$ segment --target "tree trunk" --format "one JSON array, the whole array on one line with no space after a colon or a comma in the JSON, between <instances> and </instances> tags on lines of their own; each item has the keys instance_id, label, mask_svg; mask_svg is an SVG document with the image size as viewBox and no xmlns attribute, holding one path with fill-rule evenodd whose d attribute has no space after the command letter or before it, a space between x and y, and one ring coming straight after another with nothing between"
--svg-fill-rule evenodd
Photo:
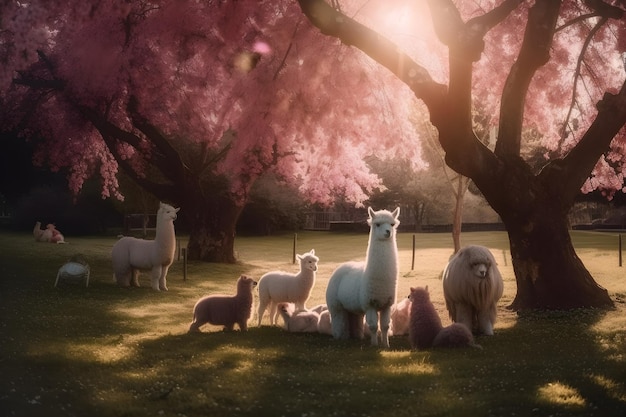
<instances>
[{"instance_id":1,"label":"tree trunk","mask_svg":"<svg viewBox=\"0 0 626 417\"><path fill-rule=\"evenodd\" d=\"M511 254L517 285L517 295L509 308L516 310L543 309L566 309L586 307L609 307L613 305L607 291L596 283L575 252L571 239L567 215L572 203L557 191L563 184L554 181L559 177L533 176L526 165L510 163L506 168L507 172L497 175L490 180L490 185L482 187L485 197L502 218L509 236Z\"/></svg>"},{"instance_id":2,"label":"tree trunk","mask_svg":"<svg viewBox=\"0 0 626 417\"><path fill-rule=\"evenodd\" d=\"M194 201L188 202L183 206L187 209L188 223L191 227L187 249L189 259L208 262L225 263L235 263L234 246L236 225L243 207L227 198L214 198L207 202Z\"/></svg>"},{"instance_id":3,"label":"tree trunk","mask_svg":"<svg viewBox=\"0 0 626 417\"><path fill-rule=\"evenodd\" d=\"M461 248L461 240L460 240L462 229L463 210L465 194L466 194L469 184L469 178L459 175L458 174L456 190L454 190L455 200L455 206L453 216L452 235L454 247L454 253L457 253Z\"/></svg>"},{"instance_id":4,"label":"tree trunk","mask_svg":"<svg viewBox=\"0 0 626 417\"><path fill-rule=\"evenodd\" d=\"M547 309L567 309L585 307L611 307L612 302L606 290L597 284L576 254L571 241L567 225L561 216L540 208L537 213L542 212L541 217L533 219L523 225L517 223L505 222L509 235L512 260L517 283L517 294L510 308L517 310L523 310L540 308Z\"/></svg>"}]
</instances>

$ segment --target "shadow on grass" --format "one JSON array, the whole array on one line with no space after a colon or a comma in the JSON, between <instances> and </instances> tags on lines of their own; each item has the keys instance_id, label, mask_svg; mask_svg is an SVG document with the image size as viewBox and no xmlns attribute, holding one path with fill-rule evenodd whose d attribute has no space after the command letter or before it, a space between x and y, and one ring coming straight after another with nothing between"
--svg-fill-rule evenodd
<instances>
[{"instance_id":1,"label":"shadow on grass","mask_svg":"<svg viewBox=\"0 0 626 417\"><path fill-rule=\"evenodd\" d=\"M85 358L51 353L28 361L32 374L46 375L40 382L44 387L35 402L21 409L32 415L47 415L59 407L68 415L83 415L89 411L104 416L140 416L155 415L194 416L215 415L268 416L337 415L346 416L409 415L436 416L461 415L492 416L515 415L565 416L624 415L625 405L624 390L623 333L618 344L588 330L604 315L598 311L580 311L571 313L542 313L522 316L512 328L500 331L493 337L478 338L484 349L410 351L406 337L393 337L390 351L372 348L362 341L336 341L328 336L313 334L293 334L274 327L251 328L247 333L222 331L197 334L177 334L139 341L129 354L95 363ZM110 340L110 347L122 341Z\"/></svg>"},{"instance_id":2,"label":"shadow on grass","mask_svg":"<svg viewBox=\"0 0 626 417\"><path fill-rule=\"evenodd\" d=\"M251 327L247 333L214 331L197 334L185 334L195 297L189 294L210 284L176 288L165 296L148 289L124 290L113 286L103 274L87 289L69 286L60 290L51 288L54 272L65 253L39 258L32 256L30 243L23 246L18 261L4 257L0 246L0 324L3 335L0 339L0 411L7 416L235 416L508 416L622 416L626 409L626 330L598 332L595 325L611 312L586 310L563 313L538 313L521 315L512 327L497 330L496 336L478 338L484 349L411 351L406 336L392 337L390 350L370 348L365 341L335 341L329 336L314 334L292 334L271 326ZM108 276L108 259L102 254L95 261ZM47 251L72 249L43 247Z\"/></svg>"}]
</instances>

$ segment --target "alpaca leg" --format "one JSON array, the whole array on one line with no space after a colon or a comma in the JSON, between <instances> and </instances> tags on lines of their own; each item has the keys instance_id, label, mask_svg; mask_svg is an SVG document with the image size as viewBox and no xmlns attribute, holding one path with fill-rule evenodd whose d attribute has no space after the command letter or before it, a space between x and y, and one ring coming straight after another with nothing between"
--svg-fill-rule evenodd
<instances>
[{"instance_id":1,"label":"alpaca leg","mask_svg":"<svg viewBox=\"0 0 626 417\"><path fill-rule=\"evenodd\" d=\"M166 283L166 279L167 273L169 269L169 266L163 266L161 272L159 279L159 289L163 291L168 291L168 289Z\"/></svg>"},{"instance_id":2,"label":"alpaca leg","mask_svg":"<svg viewBox=\"0 0 626 417\"><path fill-rule=\"evenodd\" d=\"M473 331L473 319L474 313L472 308L470 305L462 303L456 303L456 317L452 320L455 322L460 323L464 325L471 331Z\"/></svg>"},{"instance_id":3,"label":"alpaca leg","mask_svg":"<svg viewBox=\"0 0 626 417\"><path fill-rule=\"evenodd\" d=\"M257 324L260 328L261 323L265 310L267 307L268 300L264 297L263 296L259 296L259 303L257 317L258 315L258 320Z\"/></svg>"},{"instance_id":4,"label":"alpaca leg","mask_svg":"<svg viewBox=\"0 0 626 417\"><path fill-rule=\"evenodd\" d=\"M278 312L277 303L273 301L270 301L269 308L270 323L273 325L277 325Z\"/></svg>"},{"instance_id":5,"label":"alpaca leg","mask_svg":"<svg viewBox=\"0 0 626 417\"><path fill-rule=\"evenodd\" d=\"M390 317L392 309L388 308L380 311L380 318L381 340L382 346L389 349L389 331L391 318Z\"/></svg>"},{"instance_id":6,"label":"alpaca leg","mask_svg":"<svg viewBox=\"0 0 626 417\"><path fill-rule=\"evenodd\" d=\"M330 310L331 320L331 324L332 334L335 339L348 339L349 336L348 321L347 313L344 310L334 309Z\"/></svg>"},{"instance_id":7,"label":"alpaca leg","mask_svg":"<svg viewBox=\"0 0 626 417\"><path fill-rule=\"evenodd\" d=\"M152 267L151 274L151 286L154 290L159 291L160 291L159 284L159 280L162 272L162 267L159 265Z\"/></svg>"},{"instance_id":8,"label":"alpaca leg","mask_svg":"<svg viewBox=\"0 0 626 417\"><path fill-rule=\"evenodd\" d=\"M378 346L378 312L374 309L369 308L366 312L366 319L367 325L370 331L371 346Z\"/></svg>"},{"instance_id":9,"label":"alpaca leg","mask_svg":"<svg viewBox=\"0 0 626 417\"><path fill-rule=\"evenodd\" d=\"M478 328L480 332L485 335L491 336L494 334L493 329L493 325L491 319L491 312L488 310L478 311Z\"/></svg>"},{"instance_id":10,"label":"alpaca leg","mask_svg":"<svg viewBox=\"0 0 626 417\"><path fill-rule=\"evenodd\" d=\"M139 279L140 271L137 269L131 268L131 269L128 276L128 282L127 286L140 287Z\"/></svg>"},{"instance_id":11,"label":"alpaca leg","mask_svg":"<svg viewBox=\"0 0 626 417\"><path fill-rule=\"evenodd\" d=\"M239 327L242 332L246 332L247 330L247 320L243 319L245 320L242 320L237 323Z\"/></svg>"}]
</instances>

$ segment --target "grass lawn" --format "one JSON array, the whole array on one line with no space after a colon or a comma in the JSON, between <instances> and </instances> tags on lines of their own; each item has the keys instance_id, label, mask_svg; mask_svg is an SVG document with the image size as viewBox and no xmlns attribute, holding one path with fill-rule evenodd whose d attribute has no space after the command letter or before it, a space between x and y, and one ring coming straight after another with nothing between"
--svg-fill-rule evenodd
<instances>
[{"instance_id":1,"label":"grass lawn","mask_svg":"<svg viewBox=\"0 0 626 417\"><path fill-rule=\"evenodd\" d=\"M616 233L572 232L577 251L599 284L607 288L617 307L613 310L533 313L518 315L506 309L515 296L516 287L505 233L466 233L462 237L463 244L481 243L493 250L506 283L494 336L477 338L484 349L411 351L406 336L391 337L391 350L370 348L367 341L336 341L324 334L291 334L270 325L267 316L260 328L253 319L249 332L224 332L218 327L204 326L202 334L187 334L194 303L201 296L212 293L234 294L236 278L243 273L259 278L263 273L275 269L298 271L292 261L293 234L260 238L240 237L235 241L239 264L229 265L190 262L187 266L187 280L183 280L183 261L175 262L168 276L169 293L150 290L148 276L141 276L142 289L125 289L114 286L109 257L115 237L68 237L66 246L35 242L30 234L0 232L0 416L277 416L626 416L626 266L619 268ZM415 269L411 270L413 234L399 234L400 261L398 298L407 296L409 287L427 285L444 324L449 324L439 277L451 252L451 237L447 234L416 234ZM323 302L329 275L340 262L364 259L367 234L298 233L298 254L314 248L321 261L309 307ZM74 253L83 253L92 268L90 287L76 285L53 286L58 268Z\"/></svg>"}]
</instances>

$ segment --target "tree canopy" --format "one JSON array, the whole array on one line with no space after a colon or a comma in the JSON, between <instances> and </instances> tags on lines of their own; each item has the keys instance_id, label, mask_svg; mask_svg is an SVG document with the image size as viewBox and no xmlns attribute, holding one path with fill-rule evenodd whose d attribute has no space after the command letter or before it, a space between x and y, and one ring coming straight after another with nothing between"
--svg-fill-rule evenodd
<instances>
[{"instance_id":1,"label":"tree canopy","mask_svg":"<svg viewBox=\"0 0 626 417\"><path fill-rule=\"evenodd\" d=\"M307 23L294 1L210 1L180 0L132 1L102 0L61 2L38 0L24 2L10 1L2 7L0 39L0 90L3 109L3 125L29 138L39 138L35 162L59 170L67 170L69 187L77 194L88 177L101 176L103 197L121 198L117 175L119 168L159 199L179 205L192 228L190 258L232 262L232 237L236 221L256 179L269 170L288 183L296 185L307 200L328 204L336 194L359 205L381 181L368 168L364 157L374 154L384 158L399 153L421 166L417 135L410 120L416 101L408 88L355 50L325 38Z\"/></svg>"}]
</instances>

